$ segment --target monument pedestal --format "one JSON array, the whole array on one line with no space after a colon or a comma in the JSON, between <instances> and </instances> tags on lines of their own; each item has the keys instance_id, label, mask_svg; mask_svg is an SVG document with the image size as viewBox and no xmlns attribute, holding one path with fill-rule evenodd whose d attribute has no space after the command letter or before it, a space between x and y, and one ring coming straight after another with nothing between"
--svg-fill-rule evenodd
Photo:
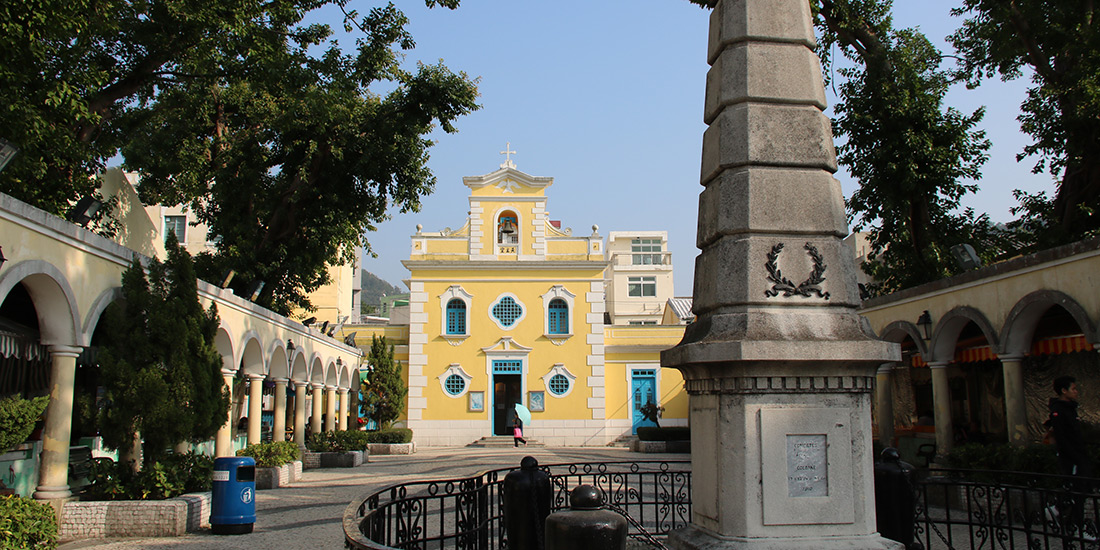
<instances>
[{"instance_id":1,"label":"monument pedestal","mask_svg":"<svg viewBox=\"0 0 1100 550\"><path fill-rule=\"evenodd\" d=\"M679 345L662 353L662 366L681 370L688 393L692 436L692 524L669 537L672 549L896 549L902 546L876 534L870 399L878 366L901 358L897 345L877 340L857 312L860 302L855 281L855 253L841 242L848 228L839 185L832 176L836 163L819 64L813 52L814 40L809 3L804 0L718 0L711 17L705 120L709 126L703 137L700 204L693 309L696 316Z\"/></svg>"}]
</instances>

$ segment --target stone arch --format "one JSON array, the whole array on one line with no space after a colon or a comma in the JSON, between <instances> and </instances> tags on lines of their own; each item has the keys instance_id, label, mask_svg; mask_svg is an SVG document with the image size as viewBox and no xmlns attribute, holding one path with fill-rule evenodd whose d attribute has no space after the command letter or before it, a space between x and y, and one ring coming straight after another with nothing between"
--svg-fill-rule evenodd
<instances>
[{"instance_id":1,"label":"stone arch","mask_svg":"<svg viewBox=\"0 0 1100 550\"><path fill-rule=\"evenodd\" d=\"M937 362L951 362L954 358L958 337L968 323L973 322L983 334L991 349L995 350L999 349L999 339L992 325L981 311L971 306L957 306L942 316L937 323L932 334L931 342L929 346L930 354L926 361L930 363Z\"/></svg>"},{"instance_id":2,"label":"stone arch","mask_svg":"<svg viewBox=\"0 0 1100 550\"><path fill-rule=\"evenodd\" d=\"M290 370L286 347L286 343L280 339L276 339L271 345L268 353L269 361L267 371L272 378L289 378Z\"/></svg>"},{"instance_id":3,"label":"stone arch","mask_svg":"<svg viewBox=\"0 0 1100 550\"><path fill-rule=\"evenodd\" d=\"M324 383L328 386L339 386L339 376L334 358L329 358L325 363L325 376Z\"/></svg>"},{"instance_id":4,"label":"stone arch","mask_svg":"<svg viewBox=\"0 0 1100 550\"><path fill-rule=\"evenodd\" d=\"M310 380L308 367L305 353L300 349L296 348L291 356L291 362L292 366L290 370L290 379L299 382L307 382Z\"/></svg>"},{"instance_id":5,"label":"stone arch","mask_svg":"<svg viewBox=\"0 0 1100 550\"><path fill-rule=\"evenodd\" d=\"M92 343L92 337L107 307L112 303L121 299L123 295L121 287L114 287L103 291L92 304L84 318L82 329L82 341L88 343Z\"/></svg>"},{"instance_id":6,"label":"stone arch","mask_svg":"<svg viewBox=\"0 0 1100 550\"><path fill-rule=\"evenodd\" d=\"M227 326L223 323L219 328L215 336L215 345L218 352L221 356L223 365L223 372L233 373L237 371L239 363L234 361L235 355L235 346L230 332Z\"/></svg>"},{"instance_id":7,"label":"stone arch","mask_svg":"<svg viewBox=\"0 0 1100 550\"><path fill-rule=\"evenodd\" d=\"M82 346L86 345L81 328L80 316L74 292L64 274L57 268L48 262L40 260L27 260L14 265L4 270L0 277L0 300L5 299L16 284L22 283L30 296L35 308L39 326L41 345L57 345Z\"/></svg>"},{"instance_id":8,"label":"stone arch","mask_svg":"<svg viewBox=\"0 0 1100 550\"><path fill-rule=\"evenodd\" d=\"M350 390L352 386L351 384L350 365L345 362L338 364L339 368L337 373L337 383L338 387L348 389Z\"/></svg>"},{"instance_id":9,"label":"stone arch","mask_svg":"<svg viewBox=\"0 0 1100 550\"><path fill-rule=\"evenodd\" d=\"M914 343L918 352L923 358L928 356L928 347L922 336L918 327L911 322L907 321L894 321L883 328L879 337L883 340L896 343L902 343L908 336Z\"/></svg>"},{"instance_id":10,"label":"stone arch","mask_svg":"<svg viewBox=\"0 0 1100 550\"><path fill-rule=\"evenodd\" d=\"M319 384L324 385L326 377L322 360L319 354L315 352L310 359L309 380L312 384Z\"/></svg>"},{"instance_id":11,"label":"stone arch","mask_svg":"<svg viewBox=\"0 0 1100 550\"><path fill-rule=\"evenodd\" d=\"M1089 343L1096 344L1100 339L1094 323L1086 311L1075 299L1060 291L1044 289L1032 292L1020 299L1006 317L1006 321L1001 333L1001 345L999 351L1004 354L1017 356L1027 354L1031 349L1033 337L1039 321L1052 306L1060 306L1076 321Z\"/></svg>"},{"instance_id":12,"label":"stone arch","mask_svg":"<svg viewBox=\"0 0 1100 550\"><path fill-rule=\"evenodd\" d=\"M254 331L249 331L242 337L241 352L240 358L237 362L243 369L244 374L266 374L266 364L260 342L261 342L259 335Z\"/></svg>"}]
</instances>

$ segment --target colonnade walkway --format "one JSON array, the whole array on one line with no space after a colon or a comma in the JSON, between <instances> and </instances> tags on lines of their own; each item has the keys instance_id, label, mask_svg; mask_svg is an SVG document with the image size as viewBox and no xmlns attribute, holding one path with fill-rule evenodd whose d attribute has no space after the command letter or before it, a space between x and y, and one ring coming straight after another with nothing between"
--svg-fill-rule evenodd
<instances>
[{"instance_id":1,"label":"colonnade walkway","mask_svg":"<svg viewBox=\"0 0 1100 550\"><path fill-rule=\"evenodd\" d=\"M517 466L524 456L533 456L542 464L561 463L668 460L690 460L690 454L640 454L621 448L502 448L433 447L421 449L412 455L371 456L370 462L355 468L305 470L302 479L289 487L257 492L257 521L252 534L235 536L218 536L206 531L180 537L148 539L88 539L61 544L59 550L95 549L100 550L205 550L244 549L313 550L343 547L342 515L350 502L394 484L415 480L448 479L470 476L485 470Z\"/></svg>"}]
</instances>

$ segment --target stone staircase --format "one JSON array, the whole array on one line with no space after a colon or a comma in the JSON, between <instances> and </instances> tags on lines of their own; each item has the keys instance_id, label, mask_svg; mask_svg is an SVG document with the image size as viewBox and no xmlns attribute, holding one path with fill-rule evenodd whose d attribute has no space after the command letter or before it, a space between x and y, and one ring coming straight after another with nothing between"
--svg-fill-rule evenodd
<instances>
[{"instance_id":1,"label":"stone staircase","mask_svg":"<svg viewBox=\"0 0 1100 550\"><path fill-rule=\"evenodd\" d=\"M502 448L514 446L513 436L489 436L482 438L467 445L467 447ZM530 438L525 438L527 442L527 447L545 447L545 445L537 441Z\"/></svg>"},{"instance_id":2,"label":"stone staircase","mask_svg":"<svg viewBox=\"0 0 1100 550\"><path fill-rule=\"evenodd\" d=\"M607 444L608 447L621 448L632 448L632 442L637 440L639 438L635 435L629 434L624 434L615 440Z\"/></svg>"}]
</instances>

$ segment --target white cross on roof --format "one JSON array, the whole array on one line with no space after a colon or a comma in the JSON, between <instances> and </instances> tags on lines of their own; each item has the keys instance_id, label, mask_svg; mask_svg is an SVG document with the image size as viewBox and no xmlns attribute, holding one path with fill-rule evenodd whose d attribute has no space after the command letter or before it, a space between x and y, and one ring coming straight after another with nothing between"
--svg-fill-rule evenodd
<instances>
[{"instance_id":1,"label":"white cross on roof","mask_svg":"<svg viewBox=\"0 0 1100 550\"><path fill-rule=\"evenodd\" d=\"M516 154L516 151L510 149L510 142L506 142L506 150L499 153L506 155L506 161L499 166L502 168L511 168L515 169L516 166L510 157L512 154Z\"/></svg>"}]
</instances>

